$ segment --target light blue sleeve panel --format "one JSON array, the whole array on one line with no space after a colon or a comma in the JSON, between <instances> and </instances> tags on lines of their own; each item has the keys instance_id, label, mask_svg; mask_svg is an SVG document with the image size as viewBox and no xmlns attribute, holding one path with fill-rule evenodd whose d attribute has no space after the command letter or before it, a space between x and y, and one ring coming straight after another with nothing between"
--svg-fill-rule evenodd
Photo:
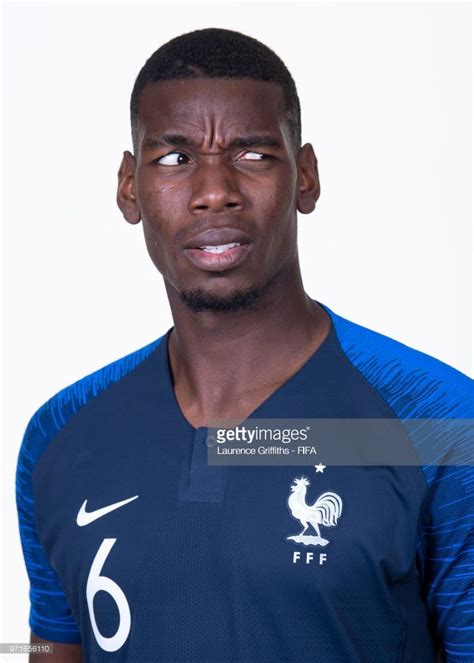
<instances>
[{"instance_id":1,"label":"light blue sleeve panel","mask_svg":"<svg viewBox=\"0 0 474 663\"><path fill-rule=\"evenodd\" d=\"M158 339L145 347L126 356L87 376L59 392L38 409L28 423L19 452L16 475L16 499L21 543L30 585L30 608L29 625L36 635L47 640L64 643L81 643L81 638L79 628L72 614L57 575L46 556L37 533L35 521L35 509L33 497L33 475L36 464L50 442L76 412L110 385L131 371L149 355L162 339Z\"/></svg>"},{"instance_id":2,"label":"light blue sleeve panel","mask_svg":"<svg viewBox=\"0 0 474 663\"><path fill-rule=\"evenodd\" d=\"M423 581L424 595L433 631L438 637L450 663L474 663L474 479L472 421L474 417L474 400L473 381L467 376L438 360L382 335L348 321L324 307L332 317L342 348L351 362L385 401L399 419L408 423L407 431L419 458L427 484L427 492L419 521L417 551L417 561ZM449 435L437 435L437 421L449 422ZM419 419L425 420L425 424L417 428Z\"/></svg>"}]
</instances>

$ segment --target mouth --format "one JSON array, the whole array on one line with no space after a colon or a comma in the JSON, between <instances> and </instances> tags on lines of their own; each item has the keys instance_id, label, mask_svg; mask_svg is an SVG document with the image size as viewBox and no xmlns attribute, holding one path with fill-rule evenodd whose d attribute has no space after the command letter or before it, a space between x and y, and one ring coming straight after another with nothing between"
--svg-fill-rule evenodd
<instances>
[{"instance_id":1,"label":"mouth","mask_svg":"<svg viewBox=\"0 0 474 663\"><path fill-rule=\"evenodd\" d=\"M222 271L238 265L242 263L253 249L253 243L247 235L248 234L234 228L226 227L228 228L211 228L196 236L192 239L184 249L184 254L195 266L208 271Z\"/></svg>"},{"instance_id":2,"label":"mouth","mask_svg":"<svg viewBox=\"0 0 474 663\"><path fill-rule=\"evenodd\" d=\"M241 264L249 254L253 247L253 243L230 243L218 245L205 245L198 247L185 249L184 253L189 260L196 266L207 271L223 271Z\"/></svg>"},{"instance_id":3,"label":"mouth","mask_svg":"<svg viewBox=\"0 0 474 663\"><path fill-rule=\"evenodd\" d=\"M216 254L221 254L231 249L243 245L239 242L231 243L219 245L199 246L198 249L208 252Z\"/></svg>"}]
</instances>

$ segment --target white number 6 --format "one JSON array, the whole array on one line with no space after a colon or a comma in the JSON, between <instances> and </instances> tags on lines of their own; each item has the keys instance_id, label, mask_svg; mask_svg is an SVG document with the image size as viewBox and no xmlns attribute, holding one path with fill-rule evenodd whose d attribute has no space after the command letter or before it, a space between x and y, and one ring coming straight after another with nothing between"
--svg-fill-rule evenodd
<instances>
[{"instance_id":1,"label":"white number 6","mask_svg":"<svg viewBox=\"0 0 474 663\"><path fill-rule=\"evenodd\" d=\"M87 581L86 590L87 601L92 628L96 639L100 647L104 650L110 652L117 651L124 643L129 635L131 624L131 618L130 609L125 594L115 581L105 576L101 576L100 572L110 551L117 539L107 539L106 537L103 541L92 563ZM110 637L104 637L100 632L96 622L93 605L93 601L94 597L98 591L103 591L109 594L115 602L119 611L120 616L118 629L114 635Z\"/></svg>"}]
</instances>

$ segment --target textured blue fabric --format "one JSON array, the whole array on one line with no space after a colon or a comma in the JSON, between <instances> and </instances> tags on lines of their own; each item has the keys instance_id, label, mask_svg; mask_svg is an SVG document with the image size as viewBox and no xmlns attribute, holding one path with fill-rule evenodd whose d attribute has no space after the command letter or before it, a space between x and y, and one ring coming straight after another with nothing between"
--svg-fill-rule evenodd
<instances>
[{"instance_id":1,"label":"textured blue fabric","mask_svg":"<svg viewBox=\"0 0 474 663\"><path fill-rule=\"evenodd\" d=\"M444 363L340 317L324 306L333 323L329 336L306 364L253 412L253 418L394 418L406 426L406 439L420 457L434 460L419 467L328 467L322 476L311 467L208 467L204 429L194 429L183 417L174 395L167 352L168 333L140 350L67 387L42 406L29 422L18 459L17 498L22 544L31 587L31 628L37 635L58 642L82 643L85 660L182 663L267 663L314 661L321 663L436 663L436 648L443 646L449 663L473 663L473 550L474 476L471 464L448 466L450 454L472 456L472 441L464 428L446 444L446 439L406 425L407 420L473 419L472 380ZM329 541L319 562L316 548L314 564L294 563L294 551L307 552L287 539L299 529L286 504L290 484L303 473L309 480L309 495L335 490L345 504L339 525L326 531ZM100 637L111 637L125 620L106 591L94 593L93 610L100 634L94 633L86 593L93 565L104 545L108 546L101 574L118 585L131 610L131 624L125 641L112 653ZM81 528L75 521L80 507L87 497L90 510L133 498L131 503Z\"/></svg>"}]
</instances>

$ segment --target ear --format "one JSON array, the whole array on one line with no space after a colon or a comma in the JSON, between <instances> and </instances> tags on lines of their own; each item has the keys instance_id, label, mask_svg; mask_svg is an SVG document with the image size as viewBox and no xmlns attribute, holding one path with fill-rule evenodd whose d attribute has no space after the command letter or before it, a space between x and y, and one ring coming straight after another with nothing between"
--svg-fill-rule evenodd
<instances>
[{"instance_id":1,"label":"ear","mask_svg":"<svg viewBox=\"0 0 474 663\"><path fill-rule=\"evenodd\" d=\"M128 151L124 151L122 161L118 173L117 203L126 221L132 224L136 224L140 222L141 218L140 210L138 204L135 191L135 174L136 164L134 156Z\"/></svg>"},{"instance_id":2,"label":"ear","mask_svg":"<svg viewBox=\"0 0 474 663\"><path fill-rule=\"evenodd\" d=\"M311 144L308 143L300 148L297 157L298 179L298 186L297 205L298 211L304 214L309 214L314 210L320 194L320 186L317 159Z\"/></svg>"}]
</instances>

